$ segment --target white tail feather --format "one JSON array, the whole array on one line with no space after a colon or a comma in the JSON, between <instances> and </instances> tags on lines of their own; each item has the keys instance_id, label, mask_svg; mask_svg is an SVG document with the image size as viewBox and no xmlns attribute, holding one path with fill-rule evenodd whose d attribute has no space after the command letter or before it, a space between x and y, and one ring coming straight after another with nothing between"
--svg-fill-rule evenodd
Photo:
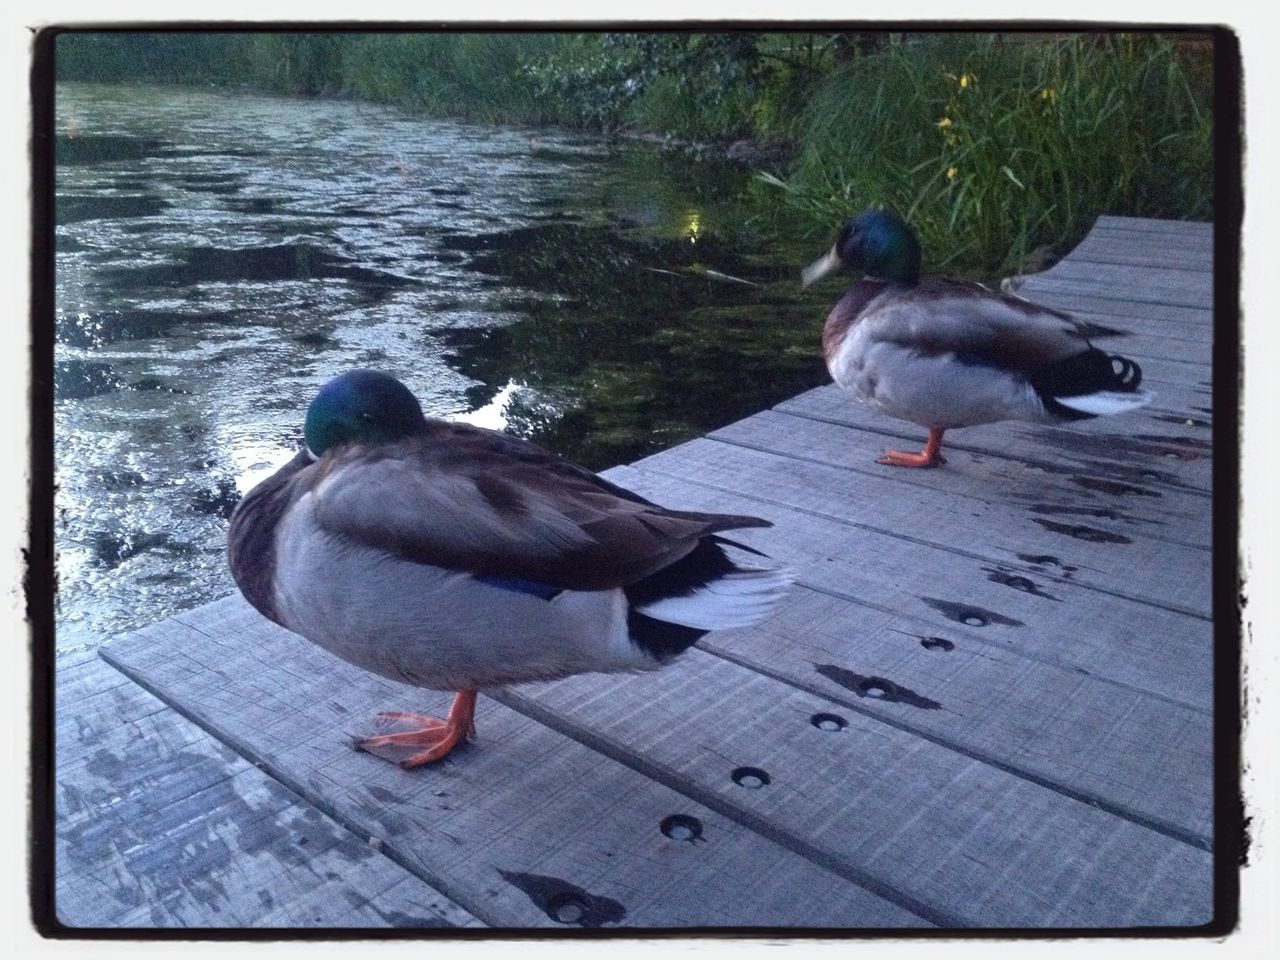
<instances>
[{"instance_id":1,"label":"white tail feather","mask_svg":"<svg viewBox=\"0 0 1280 960\"><path fill-rule=\"evenodd\" d=\"M734 571L704 585L683 596L667 597L636 607L638 611L649 617L671 623L707 630L749 626L767 617L782 599L793 581L786 569L739 567Z\"/></svg>"},{"instance_id":2,"label":"white tail feather","mask_svg":"<svg viewBox=\"0 0 1280 960\"><path fill-rule=\"evenodd\" d=\"M1101 391L1094 393L1068 397L1054 397L1057 403L1078 411L1094 415L1112 415L1137 409L1149 403L1153 395L1145 391L1129 392Z\"/></svg>"}]
</instances>

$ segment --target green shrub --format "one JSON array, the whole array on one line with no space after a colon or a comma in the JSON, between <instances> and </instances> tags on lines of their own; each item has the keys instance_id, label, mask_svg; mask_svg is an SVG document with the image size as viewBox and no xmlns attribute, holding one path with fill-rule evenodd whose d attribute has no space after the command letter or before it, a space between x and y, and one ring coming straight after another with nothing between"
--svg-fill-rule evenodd
<instances>
[{"instance_id":1,"label":"green shrub","mask_svg":"<svg viewBox=\"0 0 1280 960\"><path fill-rule=\"evenodd\" d=\"M1122 34L1046 37L959 36L902 38L830 75L806 111L796 168L783 185L791 199L827 231L860 209L877 204L897 210L916 226L929 264L993 278L1034 265L1046 248L1069 249L1101 213L1200 219L1212 217L1211 98L1205 72L1181 53L1172 37Z\"/></svg>"}]
</instances>

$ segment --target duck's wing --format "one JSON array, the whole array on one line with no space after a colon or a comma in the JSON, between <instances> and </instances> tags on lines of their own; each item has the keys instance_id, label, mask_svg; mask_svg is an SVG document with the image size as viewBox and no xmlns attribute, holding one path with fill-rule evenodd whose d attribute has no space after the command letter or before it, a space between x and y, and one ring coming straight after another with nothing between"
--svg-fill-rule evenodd
<instances>
[{"instance_id":1,"label":"duck's wing","mask_svg":"<svg viewBox=\"0 0 1280 960\"><path fill-rule=\"evenodd\" d=\"M754 517L668 510L653 504L531 444L476 427L434 421L423 435L367 452L353 446L325 454L311 490L317 522L328 531L409 560L489 576L512 578L566 589L595 590L629 585L685 556L705 536L723 530L770 524Z\"/></svg>"},{"instance_id":2,"label":"duck's wing","mask_svg":"<svg viewBox=\"0 0 1280 960\"><path fill-rule=\"evenodd\" d=\"M953 354L958 361L1028 375L1091 349L1076 320L1070 315L976 283L953 280L930 280L904 291L867 311L860 324L875 341L897 344L930 356Z\"/></svg>"}]
</instances>

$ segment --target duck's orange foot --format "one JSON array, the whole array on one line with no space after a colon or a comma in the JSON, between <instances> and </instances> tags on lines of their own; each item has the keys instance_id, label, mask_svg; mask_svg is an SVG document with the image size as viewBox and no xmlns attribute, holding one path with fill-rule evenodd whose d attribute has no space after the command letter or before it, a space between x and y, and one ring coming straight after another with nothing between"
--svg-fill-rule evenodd
<instances>
[{"instance_id":1,"label":"duck's orange foot","mask_svg":"<svg viewBox=\"0 0 1280 960\"><path fill-rule=\"evenodd\" d=\"M408 769L441 759L475 733L474 716L476 692L472 690L459 693L446 720L405 712L387 712L378 715L375 722L378 735L356 740L355 747Z\"/></svg>"},{"instance_id":2,"label":"duck's orange foot","mask_svg":"<svg viewBox=\"0 0 1280 960\"><path fill-rule=\"evenodd\" d=\"M930 468L946 462L940 453L944 429L931 426L926 444L921 453L912 453L887 449L883 451L884 455L875 462L881 464L905 467L924 468Z\"/></svg>"},{"instance_id":3,"label":"duck's orange foot","mask_svg":"<svg viewBox=\"0 0 1280 960\"><path fill-rule=\"evenodd\" d=\"M880 464L906 467L925 468L933 467L946 462L939 454L913 453L885 449L883 456L875 461Z\"/></svg>"}]
</instances>

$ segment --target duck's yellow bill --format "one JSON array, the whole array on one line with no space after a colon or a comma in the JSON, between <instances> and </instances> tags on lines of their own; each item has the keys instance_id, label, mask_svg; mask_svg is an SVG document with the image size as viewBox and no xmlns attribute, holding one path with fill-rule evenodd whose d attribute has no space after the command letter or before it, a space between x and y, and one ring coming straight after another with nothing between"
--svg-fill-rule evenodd
<instances>
[{"instance_id":1,"label":"duck's yellow bill","mask_svg":"<svg viewBox=\"0 0 1280 960\"><path fill-rule=\"evenodd\" d=\"M828 274L836 270L842 265L834 245L828 252L801 271L802 286L807 287Z\"/></svg>"}]
</instances>

